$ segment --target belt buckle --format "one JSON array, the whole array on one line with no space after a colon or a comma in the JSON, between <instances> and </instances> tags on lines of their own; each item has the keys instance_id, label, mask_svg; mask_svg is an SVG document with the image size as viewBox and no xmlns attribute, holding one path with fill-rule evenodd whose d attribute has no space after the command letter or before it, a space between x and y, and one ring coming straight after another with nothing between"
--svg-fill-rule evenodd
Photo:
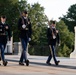
<instances>
[{"instance_id":1,"label":"belt buckle","mask_svg":"<svg viewBox=\"0 0 76 75\"><path fill-rule=\"evenodd\" d=\"M28 28L25 28L25 30L28 30Z\"/></svg>"}]
</instances>

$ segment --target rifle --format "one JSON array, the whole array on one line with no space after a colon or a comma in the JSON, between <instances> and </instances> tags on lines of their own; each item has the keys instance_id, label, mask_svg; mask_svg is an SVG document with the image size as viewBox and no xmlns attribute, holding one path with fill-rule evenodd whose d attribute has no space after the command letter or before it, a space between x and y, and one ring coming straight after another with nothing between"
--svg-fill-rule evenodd
<instances>
[{"instance_id":1,"label":"rifle","mask_svg":"<svg viewBox=\"0 0 76 75\"><path fill-rule=\"evenodd\" d=\"M24 20L22 16L22 14L19 8L18 8L20 15L20 16L22 20L23 25L24 24Z\"/></svg>"},{"instance_id":2,"label":"rifle","mask_svg":"<svg viewBox=\"0 0 76 75\"><path fill-rule=\"evenodd\" d=\"M18 8L22 21L23 25L25 25L24 18L23 20L22 14L19 8ZM26 24L25 30L28 30L27 25L29 24ZM28 19L26 19L27 21L28 23Z\"/></svg>"}]
</instances>

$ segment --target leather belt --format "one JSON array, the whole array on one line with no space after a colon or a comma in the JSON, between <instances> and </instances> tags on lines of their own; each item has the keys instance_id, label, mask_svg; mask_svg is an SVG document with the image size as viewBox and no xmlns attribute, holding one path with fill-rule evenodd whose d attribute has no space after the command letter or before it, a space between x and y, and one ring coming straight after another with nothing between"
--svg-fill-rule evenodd
<instances>
[{"instance_id":1,"label":"leather belt","mask_svg":"<svg viewBox=\"0 0 76 75\"><path fill-rule=\"evenodd\" d=\"M28 28L25 28L25 30L28 30Z\"/></svg>"}]
</instances>

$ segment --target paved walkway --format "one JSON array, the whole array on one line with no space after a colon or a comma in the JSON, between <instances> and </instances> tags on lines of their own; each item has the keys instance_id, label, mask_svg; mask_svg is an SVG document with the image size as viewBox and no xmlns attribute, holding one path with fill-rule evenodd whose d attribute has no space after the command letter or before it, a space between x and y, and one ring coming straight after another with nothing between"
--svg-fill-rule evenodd
<instances>
[{"instance_id":1,"label":"paved walkway","mask_svg":"<svg viewBox=\"0 0 76 75\"><path fill-rule=\"evenodd\" d=\"M21 56L17 55L6 55L6 59L8 60L8 64L5 68L2 64L0 67L0 75L76 75L76 59L73 59L61 57L60 57L56 59L60 60L60 64L57 66L55 66L53 60L51 61L52 65L50 66L49 67L46 63L47 57L43 56L28 56L28 58L30 61L30 65L28 66L24 65L26 66L20 66L18 65L19 57Z\"/></svg>"}]
</instances>

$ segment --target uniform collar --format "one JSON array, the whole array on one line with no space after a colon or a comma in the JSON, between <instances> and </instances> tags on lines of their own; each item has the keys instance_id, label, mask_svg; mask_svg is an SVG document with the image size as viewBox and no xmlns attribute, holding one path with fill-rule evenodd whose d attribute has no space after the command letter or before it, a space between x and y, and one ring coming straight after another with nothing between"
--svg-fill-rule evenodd
<instances>
[{"instance_id":1,"label":"uniform collar","mask_svg":"<svg viewBox=\"0 0 76 75\"><path fill-rule=\"evenodd\" d=\"M24 19L27 19L27 17L24 17Z\"/></svg>"},{"instance_id":2,"label":"uniform collar","mask_svg":"<svg viewBox=\"0 0 76 75\"><path fill-rule=\"evenodd\" d=\"M5 24L5 22L0 22L3 24Z\"/></svg>"}]
</instances>

